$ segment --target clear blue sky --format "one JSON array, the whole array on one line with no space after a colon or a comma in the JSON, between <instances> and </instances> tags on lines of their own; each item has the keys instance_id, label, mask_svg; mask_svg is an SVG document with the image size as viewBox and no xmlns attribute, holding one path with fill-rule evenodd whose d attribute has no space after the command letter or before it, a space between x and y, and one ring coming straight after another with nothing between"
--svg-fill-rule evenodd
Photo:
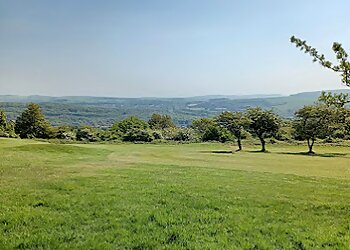
<instances>
[{"instance_id":1,"label":"clear blue sky","mask_svg":"<svg viewBox=\"0 0 350 250\"><path fill-rule=\"evenodd\" d=\"M274 1L248 0L244 1L198 0L127 0L121 1L61 0L57 1L39 0L0 0L0 94L79 95L110 96L188 96L214 94L262 94L279 93L284 94L314 90L344 88L336 74L312 63L311 58L298 51L289 41L291 34L305 39L333 60L331 48L333 41L340 41L346 49L350 50L350 36L349 19L350 1L311 0L307 1Z\"/></svg>"}]
</instances>

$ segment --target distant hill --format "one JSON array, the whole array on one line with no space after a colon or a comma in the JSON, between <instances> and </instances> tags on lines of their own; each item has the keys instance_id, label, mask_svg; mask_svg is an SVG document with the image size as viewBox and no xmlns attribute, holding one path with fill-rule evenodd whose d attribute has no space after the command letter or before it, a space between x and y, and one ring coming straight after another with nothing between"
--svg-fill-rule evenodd
<instances>
[{"instance_id":1,"label":"distant hill","mask_svg":"<svg viewBox=\"0 0 350 250\"><path fill-rule=\"evenodd\" d=\"M250 107L254 107L258 106L268 109L272 109L281 116L287 118L291 118L296 110L305 105L313 104L321 93L321 91L294 94L289 96L271 95L230 96L226 95L204 96L181 98L126 98L104 97L70 96L59 97L41 96L28 96L0 95L0 108L5 110L10 119L15 119L23 110L28 102L32 102L39 103L42 107L45 114L54 125L88 125L100 127L107 127L119 120L132 115L147 119L154 113L170 114L176 123L181 126L188 126L192 120L201 117L212 117L223 111L243 111ZM341 92L350 94L350 89L343 90L333 90L331 91L337 93Z\"/></svg>"}]
</instances>

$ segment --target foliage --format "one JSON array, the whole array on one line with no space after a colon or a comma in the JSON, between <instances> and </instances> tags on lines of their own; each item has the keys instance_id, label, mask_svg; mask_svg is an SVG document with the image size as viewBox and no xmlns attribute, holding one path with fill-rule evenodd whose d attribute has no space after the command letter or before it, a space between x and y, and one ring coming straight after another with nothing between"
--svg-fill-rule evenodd
<instances>
[{"instance_id":1,"label":"foliage","mask_svg":"<svg viewBox=\"0 0 350 250\"><path fill-rule=\"evenodd\" d=\"M0 109L6 110L6 113L9 120L15 120L22 112L25 108L27 102L33 101L39 103L48 121L54 126L79 126L86 125L106 129L112 126L113 124L130 116L136 116L146 121L150 118L153 113L170 114L175 124L180 127L187 127L191 125L191 121L203 117L213 117L218 115L222 112L222 108L232 111L245 111L247 107L254 107L259 106L265 109L269 109L273 108L276 113L285 118L293 118L295 111L301 108L305 105L312 105L318 98L320 92L313 92L309 93L302 93L288 96L266 97L261 97L253 99L237 99L229 98L199 97L195 100L191 98L158 99L126 98L78 97L28 97L8 98L8 96L0 96ZM350 87L349 90L341 90L350 94Z\"/></svg>"},{"instance_id":2,"label":"foliage","mask_svg":"<svg viewBox=\"0 0 350 250\"><path fill-rule=\"evenodd\" d=\"M76 134L76 138L78 141L82 141L95 142L105 139L103 137L103 132L102 132L98 129L87 126L84 127L81 127L77 129Z\"/></svg>"},{"instance_id":3,"label":"foliage","mask_svg":"<svg viewBox=\"0 0 350 250\"><path fill-rule=\"evenodd\" d=\"M154 140L154 137L151 131L149 130L142 130L135 128L131 129L130 129L123 135L122 139L123 141L136 142L150 142Z\"/></svg>"},{"instance_id":4,"label":"foliage","mask_svg":"<svg viewBox=\"0 0 350 250\"><path fill-rule=\"evenodd\" d=\"M215 126L215 122L214 119L208 118L198 118L200 119L193 120L192 123L191 128L192 128L201 135L203 135L209 126Z\"/></svg>"},{"instance_id":5,"label":"foliage","mask_svg":"<svg viewBox=\"0 0 350 250\"><path fill-rule=\"evenodd\" d=\"M280 141L284 141L289 142L292 140L292 135L293 131L292 126L292 121L290 120L283 120L282 122L281 120L280 128L278 132L275 136L276 139Z\"/></svg>"},{"instance_id":6,"label":"foliage","mask_svg":"<svg viewBox=\"0 0 350 250\"><path fill-rule=\"evenodd\" d=\"M158 130L156 130L152 132L152 135L155 140L160 140L164 139L162 132L163 130L162 131Z\"/></svg>"},{"instance_id":7,"label":"foliage","mask_svg":"<svg viewBox=\"0 0 350 250\"><path fill-rule=\"evenodd\" d=\"M7 117L4 111L0 109L0 129L1 131L5 131L7 127Z\"/></svg>"},{"instance_id":8,"label":"foliage","mask_svg":"<svg viewBox=\"0 0 350 250\"><path fill-rule=\"evenodd\" d=\"M340 94L335 93L333 94L330 92L327 93L323 91L321 95L318 100L319 105L325 105L328 109L329 115L329 119L326 125L329 131L329 136L337 138L344 138L347 134L348 119L350 115L350 109L345 105L350 102L348 93L338 93Z\"/></svg>"},{"instance_id":9,"label":"foliage","mask_svg":"<svg viewBox=\"0 0 350 250\"><path fill-rule=\"evenodd\" d=\"M202 136L202 140L205 141L212 141L225 142L233 139L230 133L226 128L222 128L215 124L216 125L209 125Z\"/></svg>"},{"instance_id":10,"label":"foliage","mask_svg":"<svg viewBox=\"0 0 350 250\"><path fill-rule=\"evenodd\" d=\"M110 130L112 133L112 137L114 138L118 138L124 141L142 141L149 142L153 140L154 138L152 135L151 131L149 131L149 127L148 123L136 117L129 117L125 119L114 124Z\"/></svg>"},{"instance_id":11,"label":"foliage","mask_svg":"<svg viewBox=\"0 0 350 250\"><path fill-rule=\"evenodd\" d=\"M0 109L0 137L7 137L16 138L17 136L14 130L14 124L12 121L8 121L7 118L7 117L4 111Z\"/></svg>"},{"instance_id":12,"label":"foliage","mask_svg":"<svg viewBox=\"0 0 350 250\"><path fill-rule=\"evenodd\" d=\"M215 120L216 119L208 118L199 118L201 119L193 120L192 123L191 128L196 132L203 142L204 141L214 141L225 142L232 139L227 129L219 126L218 125Z\"/></svg>"},{"instance_id":13,"label":"foliage","mask_svg":"<svg viewBox=\"0 0 350 250\"><path fill-rule=\"evenodd\" d=\"M27 108L17 120L15 125L8 121L4 112L0 112L0 136L11 137L16 137L14 130L14 126L18 132L22 130L20 136L23 138L54 138L63 140L96 141L111 141L115 140L130 141L134 142L139 141L149 142L155 140L196 141L215 141L224 142L233 140L233 135L237 139L239 151L242 147L240 142L250 133L259 138L262 145L262 151L265 151L265 138L274 137L279 140L287 141L291 139L291 123L284 119L281 131L278 130L281 120L271 111L265 111L261 108L249 109L247 113L237 112L223 112L215 118L202 118L192 121L191 128L179 128L175 127L171 120L171 116L165 115L153 114L152 118L147 122L137 117L132 116L115 123L111 128L104 129L88 126L80 126L76 127L68 126L51 127L42 113L39 105L35 104L29 104ZM332 138L350 139L350 120L349 116L350 112L347 106L348 98L347 94L337 93L327 93L323 92L317 102L322 106L327 107L332 115L324 126L328 132L328 139L330 142Z\"/></svg>"},{"instance_id":14,"label":"foliage","mask_svg":"<svg viewBox=\"0 0 350 250\"><path fill-rule=\"evenodd\" d=\"M279 130L280 124L280 119L270 110L262 110L262 109L258 107L256 108L249 108L247 111L247 117L248 117L250 121L249 122L248 130L254 135L258 137L261 143L262 148L261 151L264 152L266 151L265 144L265 139L268 138L276 136Z\"/></svg>"},{"instance_id":15,"label":"foliage","mask_svg":"<svg viewBox=\"0 0 350 250\"><path fill-rule=\"evenodd\" d=\"M182 141L190 142L190 141L194 142L198 140L198 138L196 132L191 128L167 128L169 129L165 129L162 131L162 135L165 140Z\"/></svg>"},{"instance_id":16,"label":"foliage","mask_svg":"<svg viewBox=\"0 0 350 250\"><path fill-rule=\"evenodd\" d=\"M202 136L202 140L205 141L220 141L220 137L221 133L220 132L220 128L214 125L209 125L204 132Z\"/></svg>"},{"instance_id":17,"label":"foliage","mask_svg":"<svg viewBox=\"0 0 350 250\"><path fill-rule=\"evenodd\" d=\"M295 37L296 36L291 36L290 41L296 45L296 47L313 57L313 61L316 62L320 63L322 66L341 74L342 80L342 82L346 85L350 87L350 63L348 60L348 55L340 43L334 42L332 48L336 56L337 61L338 59L338 63L339 64L335 65L331 62L327 60L326 59L324 55L319 53L316 49L308 45L307 46L307 42Z\"/></svg>"},{"instance_id":18,"label":"foliage","mask_svg":"<svg viewBox=\"0 0 350 250\"><path fill-rule=\"evenodd\" d=\"M60 126L53 129L54 138L62 140L76 140L76 132L74 128L75 127L65 126Z\"/></svg>"},{"instance_id":19,"label":"foliage","mask_svg":"<svg viewBox=\"0 0 350 250\"><path fill-rule=\"evenodd\" d=\"M124 134L128 132L129 130L134 129L144 130L149 128L148 124L144 121L137 117L132 116L127 118L126 118L123 120L116 123L112 126L111 130L118 131Z\"/></svg>"},{"instance_id":20,"label":"foliage","mask_svg":"<svg viewBox=\"0 0 350 250\"><path fill-rule=\"evenodd\" d=\"M338 93L340 94L335 93L322 91L320 97L318 98L318 102L322 103L329 107L340 108L344 108L347 103L350 103L349 96L349 94L347 93Z\"/></svg>"},{"instance_id":21,"label":"foliage","mask_svg":"<svg viewBox=\"0 0 350 250\"><path fill-rule=\"evenodd\" d=\"M52 134L51 126L44 116L41 109L39 105L34 103L27 104L26 110L17 118L15 128L15 132L22 138L50 138Z\"/></svg>"},{"instance_id":22,"label":"foliage","mask_svg":"<svg viewBox=\"0 0 350 250\"><path fill-rule=\"evenodd\" d=\"M216 119L216 121L220 127L227 129L230 132L236 137L238 145L238 150L242 150L242 146L241 141L244 138L245 134L245 129L248 128L249 124L249 119L241 112L234 112L234 113L225 111L227 112L225 112L221 113Z\"/></svg>"},{"instance_id":23,"label":"foliage","mask_svg":"<svg viewBox=\"0 0 350 250\"><path fill-rule=\"evenodd\" d=\"M348 109L344 124L344 131L347 136L350 137L350 112Z\"/></svg>"},{"instance_id":24,"label":"foliage","mask_svg":"<svg viewBox=\"0 0 350 250\"><path fill-rule=\"evenodd\" d=\"M172 120L171 116L167 115L163 115L155 113L154 112L148 122L148 123L151 129L164 129L168 128L175 127L175 125Z\"/></svg>"},{"instance_id":25,"label":"foliage","mask_svg":"<svg viewBox=\"0 0 350 250\"><path fill-rule=\"evenodd\" d=\"M330 133L329 124L332 120L332 115L331 111L327 106L323 105L315 105L311 106L306 106L296 112L295 116L297 116L293 122L294 138L298 140L307 140L309 149L308 153L313 154L313 147L314 143L317 138L326 138Z\"/></svg>"}]
</instances>

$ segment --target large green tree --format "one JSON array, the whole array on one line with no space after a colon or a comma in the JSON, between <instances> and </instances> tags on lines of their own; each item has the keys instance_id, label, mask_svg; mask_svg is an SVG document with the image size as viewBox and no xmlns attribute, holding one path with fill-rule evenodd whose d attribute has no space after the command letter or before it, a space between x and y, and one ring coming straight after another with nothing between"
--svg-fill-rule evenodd
<instances>
[{"instance_id":1,"label":"large green tree","mask_svg":"<svg viewBox=\"0 0 350 250\"><path fill-rule=\"evenodd\" d=\"M242 149L242 139L244 136L245 129L248 127L249 123L249 119L241 112L235 112L233 113L231 112L226 111L222 113L216 118L216 121L220 127L222 127L226 129L232 133L235 137L237 140L238 147L237 151L243 150Z\"/></svg>"},{"instance_id":2,"label":"large green tree","mask_svg":"<svg viewBox=\"0 0 350 250\"><path fill-rule=\"evenodd\" d=\"M214 119L210 118L198 118L200 119L193 120L192 123L191 128L192 128L198 133L202 136L205 132L209 126L215 126L215 122Z\"/></svg>"},{"instance_id":3,"label":"large green tree","mask_svg":"<svg viewBox=\"0 0 350 250\"><path fill-rule=\"evenodd\" d=\"M290 39L291 43L295 43L296 47L308 54L312 57L314 62L318 62L324 67L332 70L340 74L342 78L342 82L347 86L350 87L350 63L348 60L348 55L340 43L334 42L332 48L335 54L336 54L337 64L335 64L325 58L324 54L320 54L316 49L307 44L307 42L296 37L292 36Z\"/></svg>"},{"instance_id":4,"label":"large green tree","mask_svg":"<svg viewBox=\"0 0 350 250\"><path fill-rule=\"evenodd\" d=\"M278 116L274 114L271 110L262 110L262 109L258 107L256 108L249 108L247 111L247 117L250 119L248 128L251 133L259 138L262 148L261 147L261 152L265 152L266 150L265 143L266 145L265 139L268 138L275 136L278 133L280 125L280 120Z\"/></svg>"},{"instance_id":5,"label":"large green tree","mask_svg":"<svg viewBox=\"0 0 350 250\"><path fill-rule=\"evenodd\" d=\"M349 98L348 94L341 93L337 93L325 92L323 91L318 99L318 104L322 106L323 104L327 109L328 115L328 119L327 124L323 124L325 125L328 131L328 136L331 137L344 138L347 133L348 129L347 129L350 113L350 111L346 104L349 103Z\"/></svg>"},{"instance_id":6,"label":"large green tree","mask_svg":"<svg viewBox=\"0 0 350 250\"><path fill-rule=\"evenodd\" d=\"M114 124L110 130L113 138L118 138L123 140L124 141L144 141L148 142L153 140L153 137L150 132L148 123L142 120L137 117L132 116L125 119Z\"/></svg>"},{"instance_id":7,"label":"large green tree","mask_svg":"<svg viewBox=\"0 0 350 250\"><path fill-rule=\"evenodd\" d=\"M163 115L155 113L154 112L148 122L149 126L153 129L164 129L168 128L175 127L175 125L172 120L171 116L167 115Z\"/></svg>"},{"instance_id":8,"label":"large green tree","mask_svg":"<svg viewBox=\"0 0 350 250\"><path fill-rule=\"evenodd\" d=\"M201 119L193 120L192 123L191 128L193 128L199 136L200 137L202 141L216 141L225 142L231 139L231 135L227 129L218 125L215 119L209 118L199 118Z\"/></svg>"},{"instance_id":9,"label":"large green tree","mask_svg":"<svg viewBox=\"0 0 350 250\"><path fill-rule=\"evenodd\" d=\"M22 138L49 138L51 134L52 130L51 131L51 126L43 114L41 109L39 105L34 103L27 104L26 110L17 118L15 126L15 130L18 135Z\"/></svg>"},{"instance_id":10,"label":"large green tree","mask_svg":"<svg viewBox=\"0 0 350 250\"><path fill-rule=\"evenodd\" d=\"M292 125L294 130L293 134L295 139L300 140L306 140L308 145L308 154L314 154L313 148L315 140L318 138L326 138L330 133L330 128L331 124L334 120L332 116L335 113L332 113L330 108L325 105L308 105L310 106L305 106L297 111L295 114L295 118Z\"/></svg>"},{"instance_id":11,"label":"large green tree","mask_svg":"<svg viewBox=\"0 0 350 250\"><path fill-rule=\"evenodd\" d=\"M150 128L149 127L149 125L143 120L139 118L134 116L130 116L114 124L111 129L114 130L118 131L122 133L126 133L131 130L134 129L141 129L141 130Z\"/></svg>"}]
</instances>

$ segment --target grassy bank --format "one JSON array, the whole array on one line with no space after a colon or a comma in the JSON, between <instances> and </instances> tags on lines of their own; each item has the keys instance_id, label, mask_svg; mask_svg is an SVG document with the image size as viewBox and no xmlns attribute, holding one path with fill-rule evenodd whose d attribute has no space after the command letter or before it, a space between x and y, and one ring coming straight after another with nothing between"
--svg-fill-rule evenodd
<instances>
[{"instance_id":1,"label":"grassy bank","mask_svg":"<svg viewBox=\"0 0 350 250\"><path fill-rule=\"evenodd\" d=\"M18 248L27 249L155 249L159 248L214 249L305 249L317 248L346 249L350 244L350 192L350 147L317 146L318 155L313 156L304 155L305 147L285 145L269 145L269 153L257 153L258 147L251 147L242 152L232 154L230 146L218 144L154 145L123 144L119 145L64 145L22 140L0 139L0 249Z\"/></svg>"}]
</instances>

